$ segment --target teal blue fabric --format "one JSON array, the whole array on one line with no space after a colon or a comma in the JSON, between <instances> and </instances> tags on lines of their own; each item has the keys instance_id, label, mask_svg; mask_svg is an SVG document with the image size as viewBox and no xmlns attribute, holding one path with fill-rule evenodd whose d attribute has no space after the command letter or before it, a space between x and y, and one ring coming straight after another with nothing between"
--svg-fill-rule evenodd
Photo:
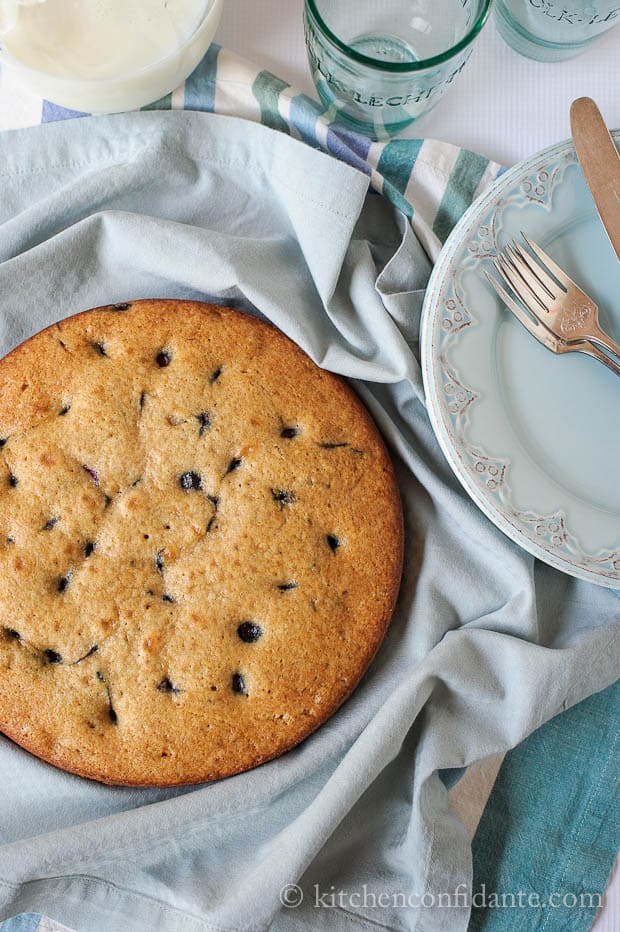
<instances>
[{"instance_id":1,"label":"teal blue fabric","mask_svg":"<svg viewBox=\"0 0 620 932\"><path fill-rule=\"evenodd\" d=\"M549 721L506 756L473 842L474 900L469 932L501 932L514 928L522 932L585 932L590 929L613 863L620 846L620 756L619 751L620 683L615 684ZM521 891L525 905L514 907L512 897ZM490 903L491 892L507 898Z\"/></svg>"}]
</instances>

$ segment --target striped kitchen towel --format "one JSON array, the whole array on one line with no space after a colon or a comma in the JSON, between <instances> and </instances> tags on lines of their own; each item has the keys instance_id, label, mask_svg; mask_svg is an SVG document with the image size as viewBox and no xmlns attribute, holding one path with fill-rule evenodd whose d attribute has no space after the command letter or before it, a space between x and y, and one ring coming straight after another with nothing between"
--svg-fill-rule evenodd
<instances>
[{"instance_id":1,"label":"striped kitchen towel","mask_svg":"<svg viewBox=\"0 0 620 932\"><path fill-rule=\"evenodd\" d=\"M470 204L504 169L484 157L443 142L415 139L374 142L329 120L322 105L304 94L300 94L282 79L214 44L197 68L182 86L144 109L183 109L221 113L262 123L330 153L369 175L372 189L386 197L412 221L415 232L431 259L435 260L449 232ZM11 71L6 68L0 77L0 131L88 115L60 107L25 90Z\"/></svg>"}]
</instances>

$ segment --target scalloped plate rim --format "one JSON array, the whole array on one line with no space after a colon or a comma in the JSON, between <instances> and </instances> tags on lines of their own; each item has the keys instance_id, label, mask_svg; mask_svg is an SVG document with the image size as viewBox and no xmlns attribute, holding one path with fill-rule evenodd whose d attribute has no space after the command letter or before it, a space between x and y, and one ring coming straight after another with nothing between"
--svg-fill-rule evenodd
<instances>
[{"instance_id":1,"label":"scalloped plate rim","mask_svg":"<svg viewBox=\"0 0 620 932\"><path fill-rule=\"evenodd\" d=\"M450 275L452 261L463 244L464 235L491 203L527 172L533 172L574 151L573 140L567 139L540 150L504 172L470 206L449 235L433 268L426 291L421 320L420 337L421 366L427 409L432 428L444 455L456 477L472 500L493 524L522 549L549 565L572 576L612 590L620 590L620 579L599 573L572 562L566 556L559 556L526 535L472 479L456 453L449 429L444 421L434 381L433 324L439 309L438 298L446 278ZM610 131L617 147L620 143L620 129Z\"/></svg>"}]
</instances>

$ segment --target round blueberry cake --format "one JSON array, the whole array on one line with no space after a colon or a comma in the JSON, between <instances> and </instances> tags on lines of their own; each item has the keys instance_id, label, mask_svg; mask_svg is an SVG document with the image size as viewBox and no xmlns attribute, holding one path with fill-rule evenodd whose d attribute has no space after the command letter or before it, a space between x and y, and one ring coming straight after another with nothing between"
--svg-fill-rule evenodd
<instances>
[{"instance_id":1,"label":"round blueberry cake","mask_svg":"<svg viewBox=\"0 0 620 932\"><path fill-rule=\"evenodd\" d=\"M0 731L30 752L59 767L106 783L159 786L203 782L251 768L292 748L331 716L359 681L384 637L397 598L403 559L402 509L393 470L379 433L363 405L341 380L317 367L296 345L274 328L238 311L192 302L155 300L113 305L68 318L24 342L0 362Z\"/></svg>"}]
</instances>

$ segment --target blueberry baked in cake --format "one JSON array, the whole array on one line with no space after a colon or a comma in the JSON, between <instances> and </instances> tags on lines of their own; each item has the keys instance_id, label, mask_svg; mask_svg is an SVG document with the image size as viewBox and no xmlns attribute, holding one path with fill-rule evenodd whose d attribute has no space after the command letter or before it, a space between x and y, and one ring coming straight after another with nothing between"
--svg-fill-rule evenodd
<instances>
[{"instance_id":1,"label":"blueberry baked in cake","mask_svg":"<svg viewBox=\"0 0 620 932\"><path fill-rule=\"evenodd\" d=\"M0 362L0 731L30 752L59 767L105 783L161 786L209 781L256 766L292 748L330 717L355 687L381 643L396 603L403 560L403 514L393 469L380 436L366 409L342 380L322 370L277 329L235 310L191 302L155 300L113 305L68 318L24 342Z\"/></svg>"}]
</instances>

